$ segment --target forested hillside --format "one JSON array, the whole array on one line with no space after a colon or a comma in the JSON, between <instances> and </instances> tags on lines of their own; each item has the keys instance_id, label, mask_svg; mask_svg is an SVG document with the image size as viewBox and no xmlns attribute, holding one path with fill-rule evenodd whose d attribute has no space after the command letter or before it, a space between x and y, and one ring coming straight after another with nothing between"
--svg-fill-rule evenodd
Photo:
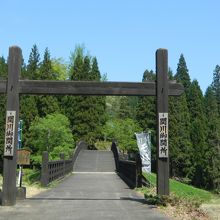
<instances>
[{"instance_id":1,"label":"forested hillside","mask_svg":"<svg viewBox=\"0 0 220 220\"><path fill-rule=\"evenodd\" d=\"M51 153L51 158L56 158L61 151L65 151L67 156L79 140L86 140L91 148L96 148L97 143L108 143L113 139L117 141L120 148L123 152L130 152L137 151L134 132L150 131L152 139L152 168L155 173L156 147L156 101L154 97L113 97L77 96L37 96L25 95L20 97L20 117L23 121L23 137L22 146L32 151L32 164L39 166L42 151L47 150ZM197 80L191 80L184 56L181 54L178 62L176 71L169 70L169 79L183 83L186 92L179 98L169 97L169 138L170 160L170 175L199 187L214 190L220 190L220 66L216 65L213 74L213 82L203 94ZM71 55L69 62L59 59L51 58L50 50L46 48L42 58L35 44L31 50L27 64L23 62L21 78L26 79L39 80L69 80L92 81L106 81L106 75L101 75L98 65L98 60L87 53L83 47L77 47ZM5 108L6 96L0 95L0 154L2 159L4 141ZM7 78L7 65L6 58L0 57L0 74L1 79ZM155 72L146 68L142 81L155 80Z\"/></svg>"}]
</instances>

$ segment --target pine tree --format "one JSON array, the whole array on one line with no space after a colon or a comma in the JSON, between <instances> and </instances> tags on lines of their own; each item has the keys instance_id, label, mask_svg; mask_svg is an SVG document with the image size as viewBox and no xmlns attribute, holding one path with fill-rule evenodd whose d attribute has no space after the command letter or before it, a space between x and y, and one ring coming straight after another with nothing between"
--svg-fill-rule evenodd
<instances>
[{"instance_id":1,"label":"pine tree","mask_svg":"<svg viewBox=\"0 0 220 220\"><path fill-rule=\"evenodd\" d=\"M183 55L184 54L181 54L179 60L178 64L177 65L177 72L174 78L179 82L182 83L185 89L186 94L187 98L188 101L188 91L191 83L189 74L186 63L185 59Z\"/></svg>"},{"instance_id":2,"label":"pine tree","mask_svg":"<svg viewBox=\"0 0 220 220\"><path fill-rule=\"evenodd\" d=\"M119 107L118 118L123 119L132 118L132 112L131 107L129 101L129 97L127 96L124 96L120 97L120 103Z\"/></svg>"},{"instance_id":3,"label":"pine tree","mask_svg":"<svg viewBox=\"0 0 220 220\"><path fill-rule=\"evenodd\" d=\"M57 113L60 112L59 104L56 96L49 96L43 95L41 96L37 96L36 99L36 103L38 111L38 115L41 117L43 117L49 114L57 112ZM49 52L48 48L46 48L44 54L44 58L39 68L39 76L38 76L40 80L56 80L56 77L58 75L53 73L52 64L50 56L50 52Z\"/></svg>"},{"instance_id":4,"label":"pine tree","mask_svg":"<svg viewBox=\"0 0 220 220\"><path fill-rule=\"evenodd\" d=\"M200 187L204 187L205 186L206 176L205 169L207 165L207 162L205 158L206 153L207 149L206 140L206 120L204 112L204 104L203 95L198 83L198 81L194 80L191 84L190 88L189 89L189 99L188 104L190 112L191 127L190 131L193 153L191 160L192 166L194 170L192 177L193 184Z\"/></svg>"},{"instance_id":5,"label":"pine tree","mask_svg":"<svg viewBox=\"0 0 220 220\"><path fill-rule=\"evenodd\" d=\"M96 129L96 139L98 139L103 138L101 134L102 134L102 130L104 125L105 125L107 119L106 112L106 97L104 96L97 96L95 97L91 97L93 102L96 103L95 106L95 112L97 120ZM90 80L95 81L101 81L101 76L98 65L98 62L95 56L92 60L92 63L90 75L91 75Z\"/></svg>"},{"instance_id":6,"label":"pine tree","mask_svg":"<svg viewBox=\"0 0 220 220\"><path fill-rule=\"evenodd\" d=\"M220 115L220 66L218 65L217 64L213 73L213 78L212 87L217 101L218 107L219 117Z\"/></svg>"},{"instance_id":7,"label":"pine tree","mask_svg":"<svg viewBox=\"0 0 220 220\"><path fill-rule=\"evenodd\" d=\"M68 116L70 120L72 128L74 139L77 141L82 140L87 141L90 146L94 146L95 143L98 138L101 138L101 129L104 124L106 120L105 113L105 98L101 97L85 96L71 96L73 97L65 96L61 101L62 105L66 107L61 110ZM96 58L92 58L88 56L84 56L83 49L81 48L76 48L75 52L72 56L72 60L70 68L70 79L77 81L100 81L101 77L98 67L98 63Z\"/></svg>"},{"instance_id":8,"label":"pine tree","mask_svg":"<svg viewBox=\"0 0 220 220\"><path fill-rule=\"evenodd\" d=\"M155 172L156 170L156 101L155 97L145 96L143 96L138 98L139 99L138 101L136 113L136 119L139 125L143 130L143 131L147 131L151 132L152 142L152 171ZM143 77L142 81L153 81L156 79L156 75L155 74L152 70L150 71L146 70L143 75Z\"/></svg>"},{"instance_id":9,"label":"pine tree","mask_svg":"<svg viewBox=\"0 0 220 220\"><path fill-rule=\"evenodd\" d=\"M6 102L6 96L2 94L0 96L0 160L2 160L3 150L5 134L5 124ZM0 57L0 78L4 80L7 78L8 68L6 61L4 57Z\"/></svg>"},{"instance_id":10,"label":"pine tree","mask_svg":"<svg viewBox=\"0 0 220 220\"><path fill-rule=\"evenodd\" d=\"M205 94L205 112L207 120L207 143L208 149L207 149L205 157L207 161L206 172L206 188L213 189L211 190L216 189L220 190L220 121L218 111L218 107L215 95L215 90L214 92L213 87L208 87Z\"/></svg>"},{"instance_id":11,"label":"pine tree","mask_svg":"<svg viewBox=\"0 0 220 220\"><path fill-rule=\"evenodd\" d=\"M20 112L19 119L23 121L23 138L22 142L24 147L26 144L27 139L27 135L29 132L29 128L31 123L38 115L38 111L36 103L37 97L38 96L28 95L24 95L20 96ZM32 48L30 53L28 63L26 67L24 63L23 65L22 72L21 74L23 79L35 80L39 79L39 69L40 55L36 43Z\"/></svg>"},{"instance_id":12,"label":"pine tree","mask_svg":"<svg viewBox=\"0 0 220 220\"><path fill-rule=\"evenodd\" d=\"M169 99L169 141L170 163L170 170L171 176L186 177L190 174L191 170L190 163L190 151L191 147L190 138L190 116L187 103L185 92L182 96L178 97L174 97L170 96ZM174 77L171 69L169 69L168 74L169 80L173 80Z\"/></svg>"},{"instance_id":13,"label":"pine tree","mask_svg":"<svg viewBox=\"0 0 220 220\"><path fill-rule=\"evenodd\" d=\"M23 77L26 78L30 80L34 79L35 80L39 79L39 68L40 60L40 56L37 45L35 44L34 44L31 50L31 53L30 53L27 67L26 76Z\"/></svg>"},{"instance_id":14,"label":"pine tree","mask_svg":"<svg viewBox=\"0 0 220 220\"><path fill-rule=\"evenodd\" d=\"M154 134L156 134L156 101L155 97L143 96L144 97L140 97L138 102L137 109L136 119L140 126L144 131L150 130ZM156 79L156 74L151 71L146 70L143 75L143 77L142 81L151 81Z\"/></svg>"}]
</instances>

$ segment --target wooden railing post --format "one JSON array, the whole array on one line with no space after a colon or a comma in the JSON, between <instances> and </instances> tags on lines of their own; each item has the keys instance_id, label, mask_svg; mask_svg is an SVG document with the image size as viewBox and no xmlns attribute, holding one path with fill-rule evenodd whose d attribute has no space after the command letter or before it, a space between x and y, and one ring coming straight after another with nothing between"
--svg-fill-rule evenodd
<instances>
[{"instance_id":1,"label":"wooden railing post","mask_svg":"<svg viewBox=\"0 0 220 220\"><path fill-rule=\"evenodd\" d=\"M62 153L60 153L60 158L63 163L63 173L62 175L64 178L65 174L65 155L62 151Z\"/></svg>"},{"instance_id":2,"label":"wooden railing post","mask_svg":"<svg viewBox=\"0 0 220 220\"><path fill-rule=\"evenodd\" d=\"M49 174L48 169L49 155L47 151L44 151L42 155L42 160L41 175L41 182L42 186L47 186L49 183Z\"/></svg>"},{"instance_id":3,"label":"wooden railing post","mask_svg":"<svg viewBox=\"0 0 220 220\"><path fill-rule=\"evenodd\" d=\"M111 150L113 153L115 161L116 171L119 172L120 172L119 160L119 156L116 144L115 142L112 142Z\"/></svg>"},{"instance_id":4,"label":"wooden railing post","mask_svg":"<svg viewBox=\"0 0 220 220\"><path fill-rule=\"evenodd\" d=\"M142 163L141 158L139 153L137 153L136 156L136 187L142 187Z\"/></svg>"}]
</instances>

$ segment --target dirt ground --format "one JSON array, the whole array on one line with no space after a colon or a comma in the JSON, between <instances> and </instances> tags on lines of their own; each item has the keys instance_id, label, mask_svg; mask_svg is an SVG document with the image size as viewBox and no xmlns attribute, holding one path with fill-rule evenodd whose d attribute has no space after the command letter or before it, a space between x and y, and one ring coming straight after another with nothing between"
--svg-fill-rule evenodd
<instances>
[{"instance_id":1,"label":"dirt ground","mask_svg":"<svg viewBox=\"0 0 220 220\"><path fill-rule=\"evenodd\" d=\"M201 209L205 211L211 218L211 219L216 220L220 220L220 196L218 199L212 200L211 201L209 204L202 204Z\"/></svg>"},{"instance_id":2,"label":"dirt ground","mask_svg":"<svg viewBox=\"0 0 220 220\"><path fill-rule=\"evenodd\" d=\"M35 185L31 186L26 186L26 198L30 198L38 194L47 190L49 189L44 188L40 188L37 186L33 186Z\"/></svg>"}]
</instances>

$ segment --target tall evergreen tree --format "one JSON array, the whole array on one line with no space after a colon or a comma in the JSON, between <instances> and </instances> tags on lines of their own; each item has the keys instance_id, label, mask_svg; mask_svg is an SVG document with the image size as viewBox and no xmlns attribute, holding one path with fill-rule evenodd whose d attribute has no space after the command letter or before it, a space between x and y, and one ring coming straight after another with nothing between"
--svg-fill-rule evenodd
<instances>
[{"instance_id":1,"label":"tall evergreen tree","mask_svg":"<svg viewBox=\"0 0 220 220\"><path fill-rule=\"evenodd\" d=\"M0 160L2 160L3 150L5 134L5 129L4 124L5 126L5 121L6 103L6 96L1 94L0 97ZM8 67L6 61L4 57L0 57L0 78L5 80L7 77ZM1 169L0 171L1 173Z\"/></svg>"},{"instance_id":2,"label":"tall evergreen tree","mask_svg":"<svg viewBox=\"0 0 220 220\"><path fill-rule=\"evenodd\" d=\"M133 114L132 116L132 111L129 101L129 97L127 96L124 96L120 97L120 102L118 116L121 119L132 118Z\"/></svg>"},{"instance_id":3,"label":"tall evergreen tree","mask_svg":"<svg viewBox=\"0 0 220 220\"><path fill-rule=\"evenodd\" d=\"M152 134L156 134L156 101L155 97L143 96L144 97L140 97L138 103L137 108L136 119L140 126L144 131L150 130L154 133ZM155 74L152 70L150 71L146 70L143 75L143 77L142 81L151 81L156 79L156 75Z\"/></svg>"},{"instance_id":4,"label":"tall evergreen tree","mask_svg":"<svg viewBox=\"0 0 220 220\"><path fill-rule=\"evenodd\" d=\"M54 113L60 111L59 104L56 96L49 96L43 95L41 96L37 96L36 98L38 113L39 116L42 117L46 116L48 114ZM40 65L39 70L39 76L38 76L40 80L56 80L57 74L54 74L52 66L52 62L50 57L50 53L48 49L49 48L46 48L44 54L44 58Z\"/></svg>"},{"instance_id":5,"label":"tall evergreen tree","mask_svg":"<svg viewBox=\"0 0 220 220\"><path fill-rule=\"evenodd\" d=\"M137 98L139 99L138 101L136 113L136 119L139 125L143 130L144 131L149 131L151 132L152 142L152 171L155 172L156 172L156 101L155 97L145 96ZM142 81L153 81L156 79L156 75L155 74L152 70L150 71L146 70L143 75L143 77Z\"/></svg>"},{"instance_id":6,"label":"tall evergreen tree","mask_svg":"<svg viewBox=\"0 0 220 220\"><path fill-rule=\"evenodd\" d=\"M106 112L106 97L104 96L98 96L94 97L91 97L93 102L96 103L95 106L95 110L94 110L96 115L97 121L96 129L97 131L96 138L102 138L101 136L103 127L105 124L107 119ZM90 75L91 75L90 80L95 81L101 81L101 76L98 65L98 62L95 56L92 60L91 72Z\"/></svg>"},{"instance_id":7,"label":"tall evergreen tree","mask_svg":"<svg viewBox=\"0 0 220 220\"><path fill-rule=\"evenodd\" d=\"M179 60L178 64L177 65L177 72L174 78L179 82L182 83L185 89L186 94L187 98L188 101L188 91L191 83L189 74L185 59L183 54L181 54Z\"/></svg>"},{"instance_id":8,"label":"tall evergreen tree","mask_svg":"<svg viewBox=\"0 0 220 220\"><path fill-rule=\"evenodd\" d=\"M170 163L170 170L171 176L186 177L190 174L191 170L190 163L190 151L191 147L190 136L190 116L187 103L185 92L182 96L178 97L169 97L169 141ZM173 80L174 77L171 69L169 69L168 74L169 80ZM179 75L181 79L181 75L179 74Z\"/></svg>"},{"instance_id":9,"label":"tall evergreen tree","mask_svg":"<svg viewBox=\"0 0 220 220\"><path fill-rule=\"evenodd\" d=\"M37 96L26 95L22 95L21 97L20 95L20 112L19 119L23 120L23 138L22 142L24 147L26 145L27 135L29 133L29 129L31 122L35 119L38 114L38 110L36 104ZM39 79L39 72L40 56L37 45L35 43L32 48L29 57L28 62L26 68L21 68L23 69L22 74L21 73L23 79L35 80Z\"/></svg>"},{"instance_id":10,"label":"tall evergreen tree","mask_svg":"<svg viewBox=\"0 0 220 220\"><path fill-rule=\"evenodd\" d=\"M66 107L62 109L69 118L71 123L74 138L77 142L81 139L87 141L90 146L94 146L96 139L101 137L101 128L105 121L105 99L102 97L80 96L76 96L72 97L67 96L62 99L61 104ZM83 49L81 48L76 48L75 52L72 56L72 60L70 68L70 79L77 81L88 81L86 80L95 81L100 81L101 76L98 67L98 63L96 58L90 59L92 58L88 56L84 56Z\"/></svg>"},{"instance_id":11,"label":"tall evergreen tree","mask_svg":"<svg viewBox=\"0 0 220 220\"><path fill-rule=\"evenodd\" d=\"M207 149L206 140L206 120L204 112L204 104L203 95L198 83L198 81L194 80L191 84L190 88L189 89L189 99L188 104L190 112L191 127L190 132L191 139L193 150L193 154L191 158L192 167L194 168L194 173L193 171L192 178L193 184L200 187L204 187L205 185L206 177L205 168L207 164L205 157Z\"/></svg>"},{"instance_id":12,"label":"tall evergreen tree","mask_svg":"<svg viewBox=\"0 0 220 220\"><path fill-rule=\"evenodd\" d=\"M28 79L30 80L32 79L36 80L39 79L39 68L40 60L40 56L38 48L36 44L34 44L31 50L31 53L30 53L28 62L27 67L26 75L23 77Z\"/></svg>"},{"instance_id":13,"label":"tall evergreen tree","mask_svg":"<svg viewBox=\"0 0 220 220\"><path fill-rule=\"evenodd\" d=\"M207 161L207 165L205 169L206 173L206 187L210 189L216 189L220 190L220 121L218 111L218 107L216 99L215 94L212 87L208 87L205 94L205 112L207 120L207 143L208 149L207 149L205 157Z\"/></svg>"},{"instance_id":14,"label":"tall evergreen tree","mask_svg":"<svg viewBox=\"0 0 220 220\"><path fill-rule=\"evenodd\" d=\"M218 107L219 117L220 115L220 66L218 65L217 64L213 73L213 78L212 87L217 101Z\"/></svg>"}]
</instances>

